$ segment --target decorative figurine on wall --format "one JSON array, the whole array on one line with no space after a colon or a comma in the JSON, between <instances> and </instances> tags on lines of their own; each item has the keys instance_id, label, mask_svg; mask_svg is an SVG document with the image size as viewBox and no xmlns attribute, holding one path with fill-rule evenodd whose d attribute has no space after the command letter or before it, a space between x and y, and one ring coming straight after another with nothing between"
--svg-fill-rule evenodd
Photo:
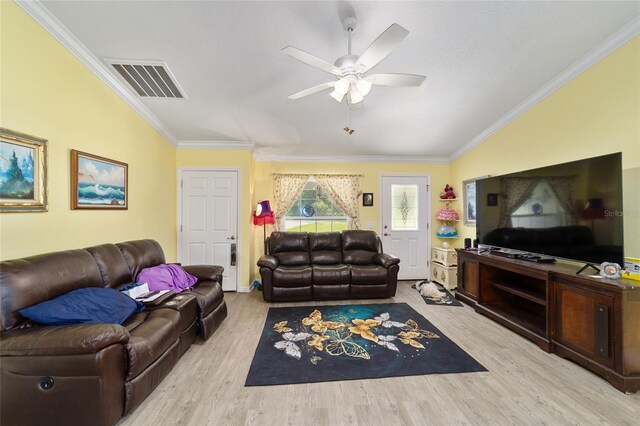
<instances>
[{"instance_id":1,"label":"decorative figurine on wall","mask_svg":"<svg viewBox=\"0 0 640 426\"><path fill-rule=\"evenodd\" d=\"M444 189L440 194L440 199L455 199L457 198L452 187L448 184L447 184Z\"/></svg>"}]
</instances>

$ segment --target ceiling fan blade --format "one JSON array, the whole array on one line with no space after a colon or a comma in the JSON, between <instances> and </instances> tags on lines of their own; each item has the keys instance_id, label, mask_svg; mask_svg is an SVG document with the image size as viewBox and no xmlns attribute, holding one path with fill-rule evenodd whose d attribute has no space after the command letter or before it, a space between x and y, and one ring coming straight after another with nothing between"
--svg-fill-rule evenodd
<instances>
[{"instance_id":1,"label":"ceiling fan blade","mask_svg":"<svg viewBox=\"0 0 640 426\"><path fill-rule=\"evenodd\" d=\"M281 52L288 55L297 60L314 67L335 75L339 75L340 71L333 65L327 62L308 53L296 48L291 46L287 46L281 50Z\"/></svg>"},{"instance_id":2,"label":"ceiling fan blade","mask_svg":"<svg viewBox=\"0 0 640 426\"><path fill-rule=\"evenodd\" d=\"M375 66L393 51L409 33L409 31L399 25L394 23L381 34L364 52L358 59L356 62L355 67L358 72L365 72Z\"/></svg>"},{"instance_id":3,"label":"ceiling fan blade","mask_svg":"<svg viewBox=\"0 0 640 426\"><path fill-rule=\"evenodd\" d=\"M367 80L371 81L373 85L382 86L420 86L422 82L427 78L423 75L406 74L394 73L388 74L374 74L366 77Z\"/></svg>"},{"instance_id":4,"label":"ceiling fan blade","mask_svg":"<svg viewBox=\"0 0 640 426\"><path fill-rule=\"evenodd\" d=\"M306 96L314 94L332 87L335 85L336 81L333 81L325 83L297 92L287 97L292 100L296 100Z\"/></svg>"}]
</instances>

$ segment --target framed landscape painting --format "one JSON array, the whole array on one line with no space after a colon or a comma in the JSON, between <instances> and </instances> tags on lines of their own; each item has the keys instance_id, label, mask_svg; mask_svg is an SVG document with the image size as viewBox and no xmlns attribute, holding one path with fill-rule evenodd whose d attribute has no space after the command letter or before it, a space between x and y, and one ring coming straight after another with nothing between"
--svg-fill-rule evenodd
<instances>
[{"instance_id":1,"label":"framed landscape painting","mask_svg":"<svg viewBox=\"0 0 640 426\"><path fill-rule=\"evenodd\" d=\"M47 140L0 127L0 212L46 212L48 208L47 203Z\"/></svg>"},{"instance_id":2,"label":"framed landscape painting","mask_svg":"<svg viewBox=\"0 0 640 426\"><path fill-rule=\"evenodd\" d=\"M476 226L477 209L476 190L476 182L477 180L489 177L488 175L483 176L463 181L463 213L464 224L468 226Z\"/></svg>"},{"instance_id":3,"label":"framed landscape painting","mask_svg":"<svg viewBox=\"0 0 640 426\"><path fill-rule=\"evenodd\" d=\"M470 226L475 226L476 222L476 180L474 179L463 181L463 195L464 209L463 207L464 215L464 224Z\"/></svg>"},{"instance_id":4,"label":"framed landscape painting","mask_svg":"<svg viewBox=\"0 0 640 426\"><path fill-rule=\"evenodd\" d=\"M128 209L128 164L75 150L71 150L71 209L111 209L124 210Z\"/></svg>"}]
</instances>

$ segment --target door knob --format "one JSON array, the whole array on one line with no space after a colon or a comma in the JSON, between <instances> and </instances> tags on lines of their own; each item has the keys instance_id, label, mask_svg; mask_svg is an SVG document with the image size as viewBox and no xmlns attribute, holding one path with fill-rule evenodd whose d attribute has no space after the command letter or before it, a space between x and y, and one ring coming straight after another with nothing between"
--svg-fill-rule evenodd
<instances>
[{"instance_id":1,"label":"door knob","mask_svg":"<svg viewBox=\"0 0 640 426\"><path fill-rule=\"evenodd\" d=\"M235 240L235 236L231 235L233 236L226 238L229 240Z\"/></svg>"},{"instance_id":2,"label":"door knob","mask_svg":"<svg viewBox=\"0 0 640 426\"><path fill-rule=\"evenodd\" d=\"M387 233L383 233L383 236L389 236L392 234Z\"/></svg>"}]
</instances>

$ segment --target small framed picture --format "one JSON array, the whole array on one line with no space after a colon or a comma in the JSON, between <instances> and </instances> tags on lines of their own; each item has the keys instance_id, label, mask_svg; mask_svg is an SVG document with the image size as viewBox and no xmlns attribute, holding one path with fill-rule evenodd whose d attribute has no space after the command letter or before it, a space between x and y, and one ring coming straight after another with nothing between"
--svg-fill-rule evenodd
<instances>
[{"instance_id":1,"label":"small framed picture","mask_svg":"<svg viewBox=\"0 0 640 426\"><path fill-rule=\"evenodd\" d=\"M71 150L71 209L105 209L128 210L128 164L75 150Z\"/></svg>"},{"instance_id":2,"label":"small framed picture","mask_svg":"<svg viewBox=\"0 0 640 426\"><path fill-rule=\"evenodd\" d=\"M464 224L468 226L476 226L476 179L471 179L463 181L463 199L464 205L463 210Z\"/></svg>"},{"instance_id":3,"label":"small framed picture","mask_svg":"<svg viewBox=\"0 0 640 426\"><path fill-rule=\"evenodd\" d=\"M496 193L488 193L487 196L487 206L497 206L498 204L498 194Z\"/></svg>"},{"instance_id":4,"label":"small framed picture","mask_svg":"<svg viewBox=\"0 0 640 426\"><path fill-rule=\"evenodd\" d=\"M363 206L368 207L373 206L373 193L363 193Z\"/></svg>"}]
</instances>

